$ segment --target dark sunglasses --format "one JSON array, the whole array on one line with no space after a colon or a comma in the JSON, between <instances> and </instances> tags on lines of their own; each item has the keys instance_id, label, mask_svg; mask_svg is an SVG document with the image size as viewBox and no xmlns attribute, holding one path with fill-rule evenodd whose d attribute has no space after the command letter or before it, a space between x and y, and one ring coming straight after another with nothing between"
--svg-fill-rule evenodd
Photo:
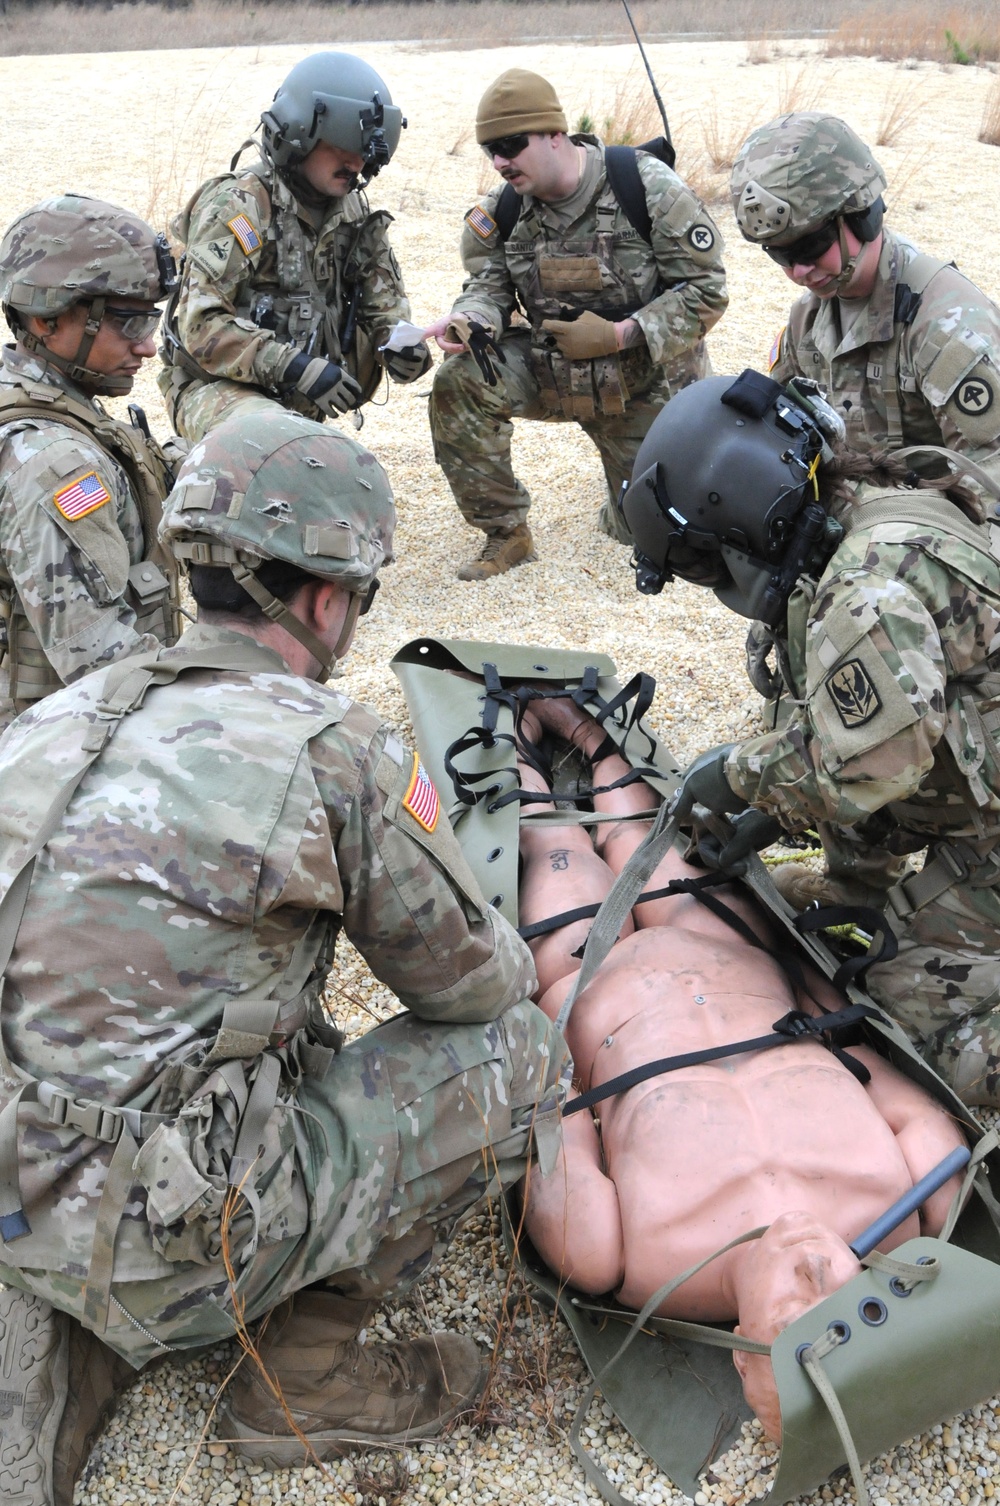
<instances>
[{"instance_id":1,"label":"dark sunglasses","mask_svg":"<svg viewBox=\"0 0 1000 1506\"><path fill-rule=\"evenodd\" d=\"M377 576L372 582L366 593L362 596L362 600L359 612L359 616L363 616L367 614L373 605L375 597L380 588L381 583Z\"/></svg>"},{"instance_id":2,"label":"dark sunglasses","mask_svg":"<svg viewBox=\"0 0 1000 1506\"><path fill-rule=\"evenodd\" d=\"M784 268L791 268L796 265L813 265L839 238L839 220L835 218L790 244L779 246L765 245L764 250L771 259Z\"/></svg>"},{"instance_id":3,"label":"dark sunglasses","mask_svg":"<svg viewBox=\"0 0 1000 1506\"><path fill-rule=\"evenodd\" d=\"M129 343L139 343L149 338L157 329L161 316L161 310L140 310L121 307L110 307L105 309L103 318L116 326L120 335Z\"/></svg>"},{"instance_id":4,"label":"dark sunglasses","mask_svg":"<svg viewBox=\"0 0 1000 1506\"><path fill-rule=\"evenodd\" d=\"M517 157L525 150L529 143L530 137L528 133L519 133L498 138L482 143L482 148L486 155L491 159L498 156L509 161Z\"/></svg>"}]
</instances>

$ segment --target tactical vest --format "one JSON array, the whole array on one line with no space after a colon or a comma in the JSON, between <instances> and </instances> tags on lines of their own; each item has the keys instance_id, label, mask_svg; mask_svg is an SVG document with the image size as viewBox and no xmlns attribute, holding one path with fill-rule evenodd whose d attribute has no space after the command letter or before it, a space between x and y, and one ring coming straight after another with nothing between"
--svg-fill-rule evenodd
<instances>
[{"instance_id":1,"label":"tactical vest","mask_svg":"<svg viewBox=\"0 0 1000 1506\"><path fill-rule=\"evenodd\" d=\"M632 393L646 388L656 371L645 344L596 359L572 361L560 353L540 324L546 319L571 319L588 310L615 323L632 316L640 306L633 277L616 255L616 245L641 243L641 235L627 224L620 226L623 213L610 182L605 182L596 204L597 227L593 233L560 236L543 227L533 202L519 217L503 247L508 269L532 331L531 364L546 407L569 418L592 420L598 411L609 416L623 413ZM659 280L653 298L665 290Z\"/></svg>"},{"instance_id":2,"label":"tactical vest","mask_svg":"<svg viewBox=\"0 0 1000 1506\"><path fill-rule=\"evenodd\" d=\"M276 282L243 286L235 302L236 315L274 333L279 342L342 365L361 384L364 402L372 396L381 381L382 369L371 342L358 323L357 312L365 279L371 271L360 245L367 229L387 226L394 218L386 210L370 211L362 197L363 213L355 220L345 220L318 261L301 223L292 190L265 162L257 161L244 170L258 179L268 194L271 214L262 236L275 248ZM183 281L183 263L180 278L167 306L163 322L163 359L198 381L219 380L196 362L184 348L177 329L176 310ZM205 189L226 181L238 182L236 173L222 174L201 186L178 221L186 238L192 208ZM288 407L299 407L299 394L272 393ZM316 412L312 404L306 404L311 414Z\"/></svg>"},{"instance_id":3,"label":"tactical vest","mask_svg":"<svg viewBox=\"0 0 1000 1506\"><path fill-rule=\"evenodd\" d=\"M109 1160L100 1202L73 1216L86 1220L91 1253L76 1317L99 1334L105 1331L110 1302L130 1316L111 1291L115 1273L115 1232L134 1185L145 1189L150 1244L144 1256L134 1243L129 1259L132 1278L164 1275L174 1261L223 1262L213 1248L221 1215L191 1159L189 1108L227 1125L232 1146L227 1195L243 1203L232 1233L232 1257L239 1277L250 1271L259 1236L266 1232L280 1197L274 1170L289 1155L288 1114L275 1114L275 1105L292 1101L303 1075L322 1076L343 1038L326 1020L319 1002L332 958L337 923L333 916L323 932L311 926L295 952L292 965L255 990L221 996L217 1032L195 1038L162 1061L154 1094L146 1086L134 1107L78 1095L62 1082L41 1081L12 1063L0 1036L0 1276L17 1284L18 1267L55 1272L65 1267L67 1241L45 1202L29 1223L20 1193L18 1109L35 1104L70 1165L82 1139L91 1159L103 1144ZM13 856L14 876L0 904L0 977L5 974L15 948L38 856L61 827L73 797L125 718L141 710L146 694L192 670L218 669L236 673L275 672L273 658L250 639L122 659L105 670L95 716L77 717L77 747L64 758L54 798L46 805L47 790L37 792L23 848ZM259 818L240 903L252 915L254 885L289 779L307 743L343 718L351 702L323 692L319 707L291 706L269 733L273 758L257 772L263 784L253 807ZM229 945L240 948L239 926Z\"/></svg>"},{"instance_id":4,"label":"tactical vest","mask_svg":"<svg viewBox=\"0 0 1000 1506\"><path fill-rule=\"evenodd\" d=\"M166 645L175 642L180 630L179 595L176 561L161 548L156 537L164 500L173 484L173 473L159 445L136 427L122 423L54 385L21 379L17 386L0 390L0 444L21 425L54 422L87 435L124 470L139 511L143 537L143 559L130 567L124 600L136 615L135 632L152 635ZM62 687L62 681L52 667L25 612L4 561L0 557L0 613L6 631L0 647L0 662L5 662L9 673L9 696L18 711Z\"/></svg>"}]
</instances>

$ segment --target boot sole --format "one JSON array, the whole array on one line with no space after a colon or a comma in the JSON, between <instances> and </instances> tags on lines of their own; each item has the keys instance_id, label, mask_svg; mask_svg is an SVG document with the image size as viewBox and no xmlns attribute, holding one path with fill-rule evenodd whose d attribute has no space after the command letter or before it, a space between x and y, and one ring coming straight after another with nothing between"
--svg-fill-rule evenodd
<instances>
[{"instance_id":1,"label":"boot sole","mask_svg":"<svg viewBox=\"0 0 1000 1506\"><path fill-rule=\"evenodd\" d=\"M407 1445L438 1436L448 1423L475 1404L485 1382L485 1370L481 1367L475 1391L433 1422L396 1433L366 1433L357 1429L334 1429L303 1433L320 1461L327 1462L360 1450ZM235 1452L271 1470L293 1468L302 1465L306 1453L300 1440L293 1435L261 1434L242 1422L224 1402L220 1412L218 1436L231 1443Z\"/></svg>"},{"instance_id":2,"label":"boot sole","mask_svg":"<svg viewBox=\"0 0 1000 1506\"><path fill-rule=\"evenodd\" d=\"M13 1288L0 1288L0 1500L7 1506L54 1506L53 1471L55 1444L68 1393L69 1322L46 1301Z\"/></svg>"}]
</instances>

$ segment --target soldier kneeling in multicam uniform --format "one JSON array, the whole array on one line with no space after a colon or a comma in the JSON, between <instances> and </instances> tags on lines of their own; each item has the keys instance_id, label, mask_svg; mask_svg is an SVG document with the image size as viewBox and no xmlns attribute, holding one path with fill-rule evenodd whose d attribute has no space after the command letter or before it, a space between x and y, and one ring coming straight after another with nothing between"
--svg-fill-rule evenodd
<instances>
[{"instance_id":1,"label":"soldier kneeling in multicam uniform","mask_svg":"<svg viewBox=\"0 0 1000 1506\"><path fill-rule=\"evenodd\" d=\"M164 239L130 211L89 197L66 195L38 203L15 219L0 244L0 303L17 343L4 347L0 361L0 610L4 638L0 654L0 730L32 703L98 666L173 639L172 596L176 571L157 543L156 530L173 473L137 407L131 425L112 419L96 399L100 395L123 396L130 392L138 367L156 351L151 339L160 315L156 305L174 286L175 270Z\"/></svg>"},{"instance_id":2,"label":"soldier kneeling in multicam uniform","mask_svg":"<svg viewBox=\"0 0 1000 1506\"><path fill-rule=\"evenodd\" d=\"M527 518L530 497L511 467L512 417L577 422L598 448L611 500L629 474L639 445L655 415L675 391L711 371L703 338L727 308L721 234L698 199L665 160L644 149L633 154L634 204L628 212L615 193L603 143L589 134L568 135L566 117L550 83L535 73L513 68L496 79L479 102L475 135L504 181L465 216L461 248L467 279L451 311L426 330L450 356L436 371L429 414L435 450L465 521L488 536L479 558L459 568L459 579L483 580L536 557ZM599 525L612 536L629 543L618 513L605 503ZM515 197L509 225L503 219L512 192ZM531 328L510 322L519 309Z\"/></svg>"},{"instance_id":3,"label":"soldier kneeling in multicam uniform","mask_svg":"<svg viewBox=\"0 0 1000 1506\"><path fill-rule=\"evenodd\" d=\"M744 238L757 243L803 292L771 352L771 376L783 383L798 376L818 381L845 423L847 447L858 452L920 444L941 445L969 458L1000 482L1000 308L950 263L925 254L883 224L885 174L869 148L843 120L820 111L789 114L755 130L742 147L731 176L733 208ZM822 875L797 864L784 865L777 876L778 888L796 905L876 900L903 872L890 856L828 826L824 833L829 871ZM769 641L757 624L748 638L748 661L754 686L769 697L776 684L766 663ZM914 457L913 470L939 478L947 473L941 458Z\"/></svg>"},{"instance_id":4,"label":"soldier kneeling in multicam uniform","mask_svg":"<svg viewBox=\"0 0 1000 1506\"><path fill-rule=\"evenodd\" d=\"M395 153L405 121L376 70L350 54L324 51L302 60L286 77L262 118L261 160L232 171L205 182L171 226L185 249L179 293L165 320L159 382L169 414L179 433L194 442L237 409L263 411L273 401L317 419L356 410L376 392L384 369L397 383L411 383L430 368L430 353L423 342L380 353L396 322L410 319L401 273L385 231L393 216L370 209L363 189Z\"/></svg>"},{"instance_id":5,"label":"soldier kneeling in multicam uniform","mask_svg":"<svg viewBox=\"0 0 1000 1506\"><path fill-rule=\"evenodd\" d=\"M189 568L200 619L175 646L85 678L19 719L0 750L6 814L0 847L5 899L0 1216L0 1301L8 1412L0 1439L0 1475L20 1506L67 1506L97 1424L132 1366L217 1341L270 1313L257 1345L274 1386L247 1360L226 1393L223 1431L241 1452L273 1468L303 1459L289 1415L321 1456L433 1435L477 1398L486 1368L472 1339L445 1332L394 1344L358 1341L378 1302L412 1285L446 1247L460 1218L486 1194L521 1178L534 1148L549 1167L558 1151L565 1044L530 998L536 981L528 947L481 895L418 758L370 711L322 683L347 650L391 554L394 514L388 479L370 452L306 419L275 410L231 418L191 451L168 502L161 538ZM405 1011L347 1046L320 1003L341 928Z\"/></svg>"},{"instance_id":6,"label":"soldier kneeling in multicam uniform","mask_svg":"<svg viewBox=\"0 0 1000 1506\"><path fill-rule=\"evenodd\" d=\"M681 806L697 802L717 813L745 813L720 861L723 866L789 832L833 822L894 855L927 851L924 867L886 891L884 921L869 910L864 927L896 937L888 955L867 968L864 985L966 1103L1000 1105L1000 722L1000 555L996 523L983 523L972 490L955 482L945 492L908 471L909 460L835 450L839 416L822 400L748 370L738 379L715 378L696 384L672 401L648 434L622 507L636 540L636 585L654 594L675 576L712 589L726 607L771 626L782 646L781 660L795 708L785 727L701 754L685 773Z\"/></svg>"}]
</instances>

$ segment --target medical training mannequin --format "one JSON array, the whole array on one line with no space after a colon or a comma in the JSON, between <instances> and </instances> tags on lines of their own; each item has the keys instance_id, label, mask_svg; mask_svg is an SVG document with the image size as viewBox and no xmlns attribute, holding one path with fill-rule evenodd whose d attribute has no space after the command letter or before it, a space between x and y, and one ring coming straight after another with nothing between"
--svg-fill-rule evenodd
<instances>
[{"instance_id":1,"label":"medical training mannequin","mask_svg":"<svg viewBox=\"0 0 1000 1506\"><path fill-rule=\"evenodd\" d=\"M533 1168L527 1195L526 1228L549 1267L592 1295L611 1291L626 1305L637 1309L666 1282L754 1227L769 1225L764 1237L731 1250L682 1285L659 1309L663 1315L707 1322L739 1319L738 1331L765 1342L862 1269L847 1243L964 1139L943 1108L866 1046L852 1046L849 1054L872 1074L866 1087L818 1041L801 1041L658 1075L600 1104L600 1130L588 1111L564 1119L563 1146L557 1166L545 1180ZM755 948L691 895L679 895L638 905L599 971L577 999L566 1028L580 1092L655 1059L764 1035L788 1010L836 1011L844 1000L811 970L807 994L795 988L770 952ZM598 851L584 828L521 824L520 922L525 925L603 898L649 824L634 822L596 827ZM593 922L587 918L532 942L543 1010L554 1019L581 963L575 956ZM540 723L593 757L605 740L602 728L567 699L535 701L524 721L524 736L537 741ZM768 1357L735 1353L748 1401L772 1437L780 1438L780 1411ZM939 1233L958 1183L954 1177L879 1245L887 1251L915 1235ZM657 796L641 781L594 798L597 809L622 815L655 807ZM728 887L712 890L768 941L768 925L752 901ZM671 852L646 886L649 891L698 871ZM594 787L610 784L628 769L615 754L594 761ZM522 763L522 783L537 790L546 788L543 776Z\"/></svg>"}]
</instances>

